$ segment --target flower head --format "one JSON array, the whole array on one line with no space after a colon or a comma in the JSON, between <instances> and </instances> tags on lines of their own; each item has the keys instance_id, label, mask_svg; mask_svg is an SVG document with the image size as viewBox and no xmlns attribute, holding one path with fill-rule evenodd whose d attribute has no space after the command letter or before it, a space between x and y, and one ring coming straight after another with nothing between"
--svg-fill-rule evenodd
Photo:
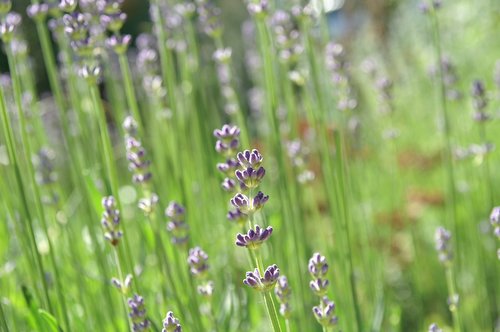
<instances>
[{"instance_id":1,"label":"flower head","mask_svg":"<svg viewBox=\"0 0 500 332\"><path fill-rule=\"evenodd\" d=\"M209 269L208 260L208 256L200 247L196 247L189 250L189 254L187 259L188 265L189 263L191 273L196 277L203 277Z\"/></svg>"},{"instance_id":2,"label":"flower head","mask_svg":"<svg viewBox=\"0 0 500 332\"><path fill-rule=\"evenodd\" d=\"M106 239L114 246L118 245L120 239L123 235L122 231L119 229L120 219L120 214L117 208L115 199L113 196L109 196L102 199L102 205L104 209L102 216L101 223L103 227L104 231L104 235Z\"/></svg>"},{"instance_id":3,"label":"flower head","mask_svg":"<svg viewBox=\"0 0 500 332\"><path fill-rule=\"evenodd\" d=\"M321 302L319 306L313 306L313 313L317 320L322 326L329 327L335 326L339 320L335 314L335 306L334 302L329 300L327 296L321 297Z\"/></svg>"},{"instance_id":4,"label":"flower head","mask_svg":"<svg viewBox=\"0 0 500 332\"><path fill-rule=\"evenodd\" d=\"M254 271L250 271L246 273L246 277L243 281L244 284L254 289L262 292L271 290L275 285L279 276L280 271L276 264L268 267L265 271L263 276L261 276L258 267Z\"/></svg>"},{"instance_id":5,"label":"flower head","mask_svg":"<svg viewBox=\"0 0 500 332\"><path fill-rule=\"evenodd\" d=\"M435 233L435 243L436 243L435 247L438 252L439 259L442 263L446 263L450 262L453 257L453 253L452 253L450 245L451 233L443 227L438 227Z\"/></svg>"},{"instance_id":6,"label":"flower head","mask_svg":"<svg viewBox=\"0 0 500 332\"><path fill-rule=\"evenodd\" d=\"M162 332L182 332L182 328L178 319L174 317L173 311L169 311L163 321L163 327Z\"/></svg>"},{"instance_id":7,"label":"flower head","mask_svg":"<svg viewBox=\"0 0 500 332\"><path fill-rule=\"evenodd\" d=\"M328 271L328 264L327 264L325 256L323 256L319 253L314 253L310 260L309 261L308 268L311 275L315 278L320 278L324 276L325 276Z\"/></svg>"},{"instance_id":8,"label":"flower head","mask_svg":"<svg viewBox=\"0 0 500 332\"><path fill-rule=\"evenodd\" d=\"M259 167L263 161L263 157L257 149L253 149L252 151L248 150L246 150L237 154L237 158L240 164L244 167L260 168Z\"/></svg>"},{"instance_id":9,"label":"flower head","mask_svg":"<svg viewBox=\"0 0 500 332\"><path fill-rule=\"evenodd\" d=\"M132 327L134 331L144 331L148 330L150 326L150 322L146 317L146 311L143 297L139 295L135 294L133 297L129 298L127 302L129 309L129 316L132 322Z\"/></svg>"},{"instance_id":10,"label":"flower head","mask_svg":"<svg viewBox=\"0 0 500 332\"><path fill-rule=\"evenodd\" d=\"M280 303L280 310L279 308L280 313L283 317L288 318L291 310L290 305L291 289L288 283L287 277L283 275L278 278L276 286L274 290L277 298Z\"/></svg>"},{"instance_id":11,"label":"flower head","mask_svg":"<svg viewBox=\"0 0 500 332\"><path fill-rule=\"evenodd\" d=\"M249 249L258 249L262 244L264 242L271 236L273 229L270 225L266 228L262 228L256 224L255 229L251 229L245 234L238 233L236 237L236 245L242 247L246 247Z\"/></svg>"}]
</instances>

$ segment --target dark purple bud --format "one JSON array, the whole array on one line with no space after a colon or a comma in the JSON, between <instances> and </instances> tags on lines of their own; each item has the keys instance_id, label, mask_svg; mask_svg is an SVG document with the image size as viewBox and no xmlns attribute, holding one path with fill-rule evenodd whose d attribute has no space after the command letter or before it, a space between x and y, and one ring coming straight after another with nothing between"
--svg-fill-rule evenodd
<instances>
[{"instance_id":1,"label":"dark purple bud","mask_svg":"<svg viewBox=\"0 0 500 332\"><path fill-rule=\"evenodd\" d=\"M169 311L163 321L163 327L162 332L182 332L182 328L178 319L174 317L173 311Z\"/></svg>"},{"instance_id":2,"label":"dark purple bud","mask_svg":"<svg viewBox=\"0 0 500 332\"><path fill-rule=\"evenodd\" d=\"M128 299L127 302L129 309L129 316L132 322L132 327L133 331L144 331L148 330L150 326L150 322L148 321L145 306L144 299L136 293L133 297Z\"/></svg>"},{"instance_id":3,"label":"dark purple bud","mask_svg":"<svg viewBox=\"0 0 500 332\"><path fill-rule=\"evenodd\" d=\"M27 15L32 19L36 21L43 21L47 17L48 11L48 5L44 3L40 4L33 4L27 7Z\"/></svg>"},{"instance_id":4,"label":"dark purple bud","mask_svg":"<svg viewBox=\"0 0 500 332\"><path fill-rule=\"evenodd\" d=\"M335 313L335 306L334 302L329 300L325 295L321 300L320 305L313 307L313 312L315 317L320 324L325 327L332 327L337 325L338 319Z\"/></svg>"},{"instance_id":5,"label":"dark purple bud","mask_svg":"<svg viewBox=\"0 0 500 332\"><path fill-rule=\"evenodd\" d=\"M313 292L318 296L322 296L326 294L329 283L330 282L326 279L319 278L310 282L310 287Z\"/></svg>"},{"instance_id":6,"label":"dark purple bud","mask_svg":"<svg viewBox=\"0 0 500 332\"><path fill-rule=\"evenodd\" d=\"M200 247L196 247L189 250L189 254L187 260L190 267L190 270L193 276L203 278L208 270L209 266L208 265L208 256Z\"/></svg>"},{"instance_id":7,"label":"dark purple bud","mask_svg":"<svg viewBox=\"0 0 500 332\"><path fill-rule=\"evenodd\" d=\"M236 187L236 183L233 179L227 178L225 178L222 183L221 185L223 189L224 190L228 192L234 192L234 191Z\"/></svg>"},{"instance_id":8,"label":"dark purple bud","mask_svg":"<svg viewBox=\"0 0 500 332\"><path fill-rule=\"evenodd\" d=\"M104 237L114 246L118 245L119 241L123 234L119 228L120 222L120 214L117 208L116 201L113 196L109 196L102 199L102 205L104 209L102 216L101 222L104 232Z\"/></svg>"},{"instance_id":9,"label":"dark purple bud","mask_svg":"<svg viewBox=\"0 0 500 332\"><path fill-rule=\"evenodd\" d=\"M265 271L262 278L258 269L246 273L246 277L243 281L244 284L254 289L262 292L264 291L268 291L272 289L276 283L279 276L280 271L276 264L268 267Z\"/></svg>"},{"instance_id":10,"label":"dark purple bud","mask_svg":"<svg viewBox=\"0 0 500 332\"><path fill-rule=\"evenodd\" d=\"M256 224L255 230L251 229L245 234L238 233L236 237L236 245L241 247L245 247L249 249L258 249L262 244L264 242L271 236L273 229L270 225L264 229L257 225Z\"/></svg>"},{"instance_id":11,"label":"dark purple bud","mask_svg":"<svg viewBox=\"0 0 500 332\"><path fill-rule=\"evenodd\" d=\"M453 256L450 245L451 235L449 231L442 227L438 227L435 233L435 243L436 243L435 247L438 252L438 256L440 261L444 264L448 263L452 260Z\"/></svg>"},{"instance_id":12,"label":"dark purple bud","mask_svg":"<svg viewBox=\"0 0 500 332\"><path fill-rule=\"evenodd\" d=\"M171 201L167 207L165 211L165 215L169 218L176 221L183 221L185 217L185 208L181 205L175 201Z\"/></svg>"},{"instance_id":13,"label":"dark purple bud","mask_svg":"<svg viewBox=\"0 0 500 332\"><path fill-rule=\"evenodd\" d=\"M328 264L327 264L325 256L323 256L319 253L314 253L310 260L309 261L308 268L311 275L315 278L320 278L325 276L328 271Z\"/></svg>"},{"instance_id":14,"label":"dark purple bud","mask_svg":"<svg viewBox=\"0 0 500 332\"><path fill-rule=\"evenodd\" d=\"M253 204L252 206L254 211L257 211L261 209L267 201L268 201L269 197L268 195L264 195L260 190L257 195L253 198Z\"/></svg>"},{"instance_id":15,"label":"dark purple bud","mask_svg":"<svg viewBox=\"0 0 500 332\"><path fill-rule=\"evenodd\" d=\"M235 222L241 224L243 224L247 221L248 217L249 216L243 213L238 209L237 209L233 211L229 211L227 215L227 219L232 222Z\"/></svg>"},{"instance_id":16,"label":"dark purple bud","mask_svg":"<svg viewBox=\"0 0 500 332\"><path fill-rule=\"evenodd\" d=\"M259 168L263 160L263 158L259 151L256 149L251 150L253 151L247 150L246 150L237 154L237 158L242 167L251 167L255 169Z\"/></svg>"},{"instance_id":17,"label":"dark purple bud","mask_svg":"<svg viewBox=\"0 0 500 332\"><path fill-rule=\"evenodd\" d=\"M116 54L121 55L126 53L130 44L131 40L131 35L122 35L120 36L114 35L106 39L106 45L113 50Z\"/></svg>"},{"instance_id":18,"label":"dark purple bud","mask_svg":"<svg viewBox=\"0 0 500 332\"><path fill-rule=\"evenodd\" d=\"M230 201L230 203L240 211L243 213L247 213L251 211L251 206L250 206L248 197L246 195L239 193L237 193Z\"/></svg>"}]
</instances>

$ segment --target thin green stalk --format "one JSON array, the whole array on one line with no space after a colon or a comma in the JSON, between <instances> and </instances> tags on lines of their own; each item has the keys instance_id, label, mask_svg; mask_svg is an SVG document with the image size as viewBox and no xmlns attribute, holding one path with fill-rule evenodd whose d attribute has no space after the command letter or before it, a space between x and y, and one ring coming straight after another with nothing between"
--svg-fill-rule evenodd
<instances>
[{"instance_id":1,"label":"thin green stalk","mask_svg":"<svg viewBox=\"0 0 500 332\"><path fill-rule=\"evenodd\" d=\"M23 183L23 178L21 169L18 160L17 149L15 146L15 141L10 119L6 107L3 87L0 86L0 111L2 122L3 132L5 136L5 140L10 163L14 169L16 182L21 198L21 202L26 219L22 218L28 231L28 242L31 243L31 248L34 253L35 263L39 275L39 279L42 283L44 291L46 305L48 306L49 312L53 310L52 304L49 297L47 279L46 281L43 263L38 248L34 233L33 224L33 218L30 211L29 204Z\"/></svg>"},{"instance_id":2,"label":"thin green stalk","mask_svg":"<svg viewBox=\"0 0 500 332\"><path fill-rule=\"evenodd\" d=\"M453 271L453 266L446 266L446 277L449 299L449 308L452 314L454 323L454 328L455 332L462 332L462 322L460 314L460 307L459 303L455 303L455 296L459 302L455 278Z\"/></svg>"},{"instance_id":3,"label":"thin green stalk","mask_svg":"<svg viewBox=\"0 0 500 332\"><path fill-rule=\"evenodd\" d=\"M124 280L123 275L122 268L119 256L118 248L114 245L113 250L114 258L117 269L119 280L123 288L127 286L123 284ZM127 310L127 300L125 291L124 288L120 289L121 297L122 297L123 309L127 318L128 325L131 332L134 332L133 325L133 324Z\"/></svg>"},{"instance_id":4,"label":"thin green stalk","mask_svg":"<svg viewBox=\"0 0 500 332\"><path fill-rule=\"evenodd\" d=\"M48 244L50 261L54 272L54 276L56 287L56 291L61 307L62 315L66 326L66 330L70 331L71 327L69 320L68 311L66 305L65 299L62 292L62 285L60 281L60 277L59 270L56 263L52 241L48 233L48 226L41 198L39 186L35 178L35 170L31 158L33 154L31 147L31 145L26 128L26 124L22 102L22 97L21 84L17 70L18 67L9 44L6 50L9 66L11 70L11 74L15 102L18 109L19 122L21 135L21 140L24 147L25 157L28 168L28 176L34 195L34 200L37 213L42 225Z\"/></svg>"},{"instance_id":5,"label":"thin green stalk","mask_svg":"<svg viewBox=\"0 0 500 332\"><path fill-rule=\"evenodd\" d=\"M271 320L273 326L273 330L276 332L282 332L275 304L274 302L270 291L267 291L263 293L263 294L266 305L267 310Z\"/></svg>"},{"instance_id":6,"label":"thin green stalk","mask_svg":"<svg viewBox=\"0 0 500 332\"><path fill-rule=\"evenodd\" d=\"M438 70L440 101L440 107L441 117L443 121L444 129L443 138L445 146L444 156L445 168L447 175L447 187L448 205L449 221L453 227L454 234L457 234L455 242L455 247L457 251L457 258L460 262L460 247L457 243L461 237L461 232L459 232L457 213L457 200L455 187L456 183L454 166L452 157L451 128L448 111L448 107L442 62L442 50L439 23L436 10L431 6L433 8L430 13L431 17L432 28L434 43L438 64L437 66Z\"/></svg>"},{"instance_id":7,"label":"thin green stalk","mask_svg":"<svg viewBox=\"0 0 500 332\"><path fill-rule=\"evenodd\" d=\"M139 136L143 136L143 119L139 110L137 99L134 88L130 67L127 56L124 54L119 54L118 56L121 73L124 81L124 85L127 102L133 116L136 120L138 124L138 130ZM120 119L121 122L123 119Z\"/></svg>"}]
</instances>

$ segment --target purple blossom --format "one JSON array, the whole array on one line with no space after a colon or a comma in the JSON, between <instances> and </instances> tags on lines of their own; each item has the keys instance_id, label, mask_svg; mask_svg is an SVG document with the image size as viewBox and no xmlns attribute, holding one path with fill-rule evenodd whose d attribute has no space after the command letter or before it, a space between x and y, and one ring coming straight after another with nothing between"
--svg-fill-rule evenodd
<instances>
[{"instance_id":1,"label":"purple blossom","mask_svg":"<svg viewBox=\"0 0 500 332\"><path fill-rule=\"evenodd\" d=\"M207 272L209 267L208 262L208 256L200 247L196 247L189 250L189 254L187 259L188 265L189 263L191 273L196 277L203 277Z\"/></svg>"},{"instance_id":2,"label":"purple blossom","mask_svg":"<svg viewBox=\"0 0 500 332\"><path fill-rule=\"evenodd\" d=\"M263 160L263 158L259 151L256 149L251 150L253 151L247 150L246 150L237 154L237 158L242 167L250 167L255 169L259 168Z\"/></svg>"},{"instance_id":3,"label":"purple blossom","mask_svg":"<svg viewBox=\"0 0 500 332\"><path fill-rule=\"evenodd\" d=\"M311 281L310 283L310 287L313 292L318 296L322 296L326 294L328 286L329 286L329 281L326 279L318 278L316 279Z\"/></svg>"},{"instance_id":4,"label":"purple blossom","mask_svg":"<svg viewBox=\"0 0 500 332\"><path fill-rule=\"evenodd\" d=\"M243 184L248 188L254 188L258 187L258 186L262 180L265 174L265 170L263 167L259 167L256 171L255 169L251 167L247 167L246 169L240 170L236 170L235 173L236 178Z\"/></svg>"},{"instance_id":5,"label":"purple blossom","mask_svg":"<svg viewBox=\"0 0 500 332\"><path fill-rule=\"evenodd\" d=\"M317 320L322 326L327 327L332 327L337 325L338 319L335 313L335 306L334 302L329 300L327 296L321 298L321 304L313 307L313 313Z\"/></svg>"},{"instance_id":6,"label":"purple blossom","mask_svg":"<svg viewBox=\"0 0 500 332\"><path fill-rule=\"evenodd\" d=\"M445 264L452 260L453 256L450 245L451 235L449 231L442 227L438 227L435 233L435 243L436 243L435 247L438 252L438 256L440 261Z\"/></svg>"},{"instance_id":7,"label":"purple blossom","mask_svg":"<svg viewBox=\"0 0 500 332\"><path fill-rule=\"evenodd\" d=\"M236 245L242 247L246 247L249 249L258 249L262 244L264 242L271 236L273 229L270 225L266 229L262 228L258 225L256 225L255 230L251 229L245 234L238 233L236 237Z\"/></svg>"},{"instance_id":8,"label":"purple blossom","mask_svg":"<svg viewBox=\"0 0 500 332\"><path fill-rule=\"evenodd\" d=\"M275 285L279 276L280 271L276 264L268 267L265 271L263 276L261 276L258 267L254 271L250 271L246 273L246 277L243 281L244 284L256 290L261 291L268 291L272 289Z\"/></svg>"},{"instance_id":9,"label":"purple blossom","mask_svg":"<svg viewBox=\"0 0 500 332\"><path fill-rule=\"evenodd\" d=\"M236 209L232 211L229 211L227 215L227 219L232 222L235 222L239 224L243 224L247 221L248 217L249 216L245 214L240 211L239 209Z\"/></svg>"},{"instance_id":10,"label":"purple blossom","mask_svg":"<svg viewBox=\"0 0 500 332\"><path fill-rule=\"evenodd\" d=\"M119 229L120 223L120 214L117 208L116 201L113 196L109 196L102 199L102 205L104 209L102 216L101 223L104 230L104 237L114 246L118 245L120 239L123 235L122 231Z\"/></svg>"},{"instance_id":11,"label":"purple blossom","mask_svg":"<svg viewBox=\"0 0 500 332\"><path fill-rule=\"evenodd\" d=\"M310 260L309 261L308 268L311 275L315 278L320 278L325 276L328 271L328 264L327 264L325 256L323 256L319 253L314 253Z\"/></svg>"},{"instance_id":12,"label":"purple blossom","mask_svg":"<svg viewBox=\"0 0 500 332\"><path fill-rule=\"evenodd\" d=\"M181 327L179 319L177 319L174 315L172 311L169 311L163 321L163 327L162 332L182 332L182 327Z\"/></svg>"},{"instance_id":13,"label":"purple blossom","mask_svg":"<svg viewBox=\"0 0 500 332\"><path fill-rule=\"evenodd\" d=\"M139 295L135 294L132 298L129 298L127 302L129 309L129 316L132 322L133 331L144 331L148 330L150 326L150 322L147 318L145 306L143 297Z\"/></svg>"}]
</instances>

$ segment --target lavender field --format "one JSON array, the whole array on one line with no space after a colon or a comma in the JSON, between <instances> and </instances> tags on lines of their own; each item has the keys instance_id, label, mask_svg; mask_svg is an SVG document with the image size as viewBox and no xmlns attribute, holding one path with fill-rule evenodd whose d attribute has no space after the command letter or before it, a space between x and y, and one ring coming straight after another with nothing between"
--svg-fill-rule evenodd
<instances>
[{"instance_id":1,"label":"lavender field","mask_svg":"<svg viewBox=\"0 0 500 332\"><path fill-rule=\"evenodd\" d=\"M0 331L102 331L443 332L500 332L500 165L500 1L494 0L73 0L0 0Z\"/></svg>"}]
</instances>

